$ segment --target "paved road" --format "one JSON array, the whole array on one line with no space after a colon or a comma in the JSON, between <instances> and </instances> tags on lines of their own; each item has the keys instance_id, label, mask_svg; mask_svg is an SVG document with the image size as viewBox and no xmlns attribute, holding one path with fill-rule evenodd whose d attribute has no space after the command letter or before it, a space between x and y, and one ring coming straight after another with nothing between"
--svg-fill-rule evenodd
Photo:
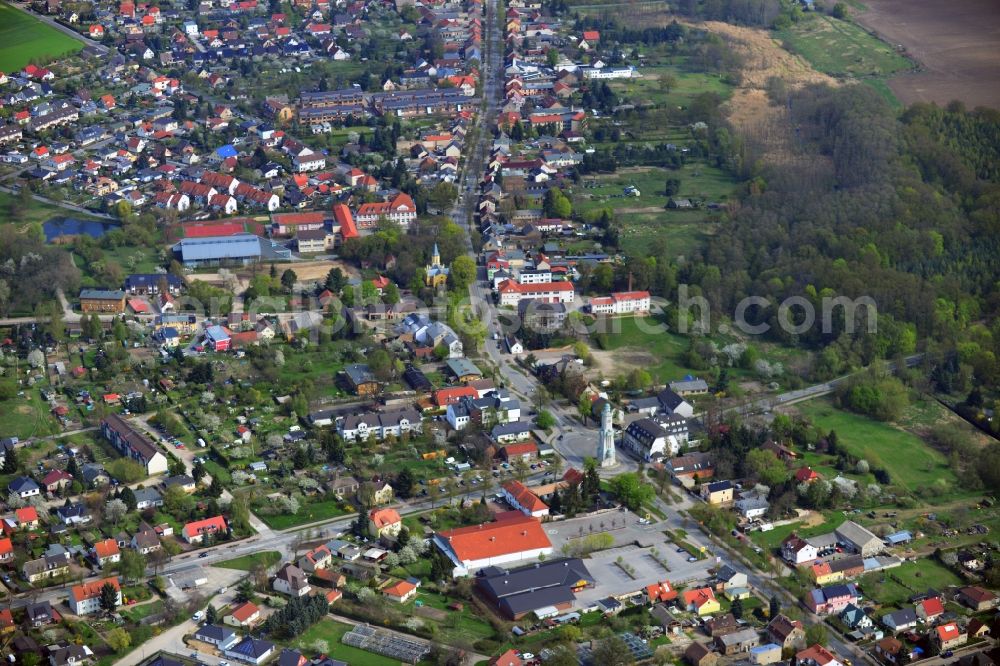
<instances>
[{"instance_id":1,"label":"paved road","mask_svg":"<svg viewBox=\"0 0 1000 666\"><path fill-rule=\"evenodd\" d=\"M665 511L668 517L668 522L675 528L680 527L687 532L687 540L698 547L704 546L710 552L724 556L739 569L746 572L750 587L766 600L775 595L781 600L784 607L797 606L802 612L804 624L811 625L820 623L824 620L805 608L795 596L781 585L772 574L762 571L754 565L745 562L740 554L736 552L727 544L714 536L696 521L680 515L680 511L686 512L699 501L684 491L682 502L669 506L657 498L660 509ZM828 632L827 647L859 664L867 661L875 664L862 650L839 634L834 628L827 624Z\"/></svg>"}]
</instances>

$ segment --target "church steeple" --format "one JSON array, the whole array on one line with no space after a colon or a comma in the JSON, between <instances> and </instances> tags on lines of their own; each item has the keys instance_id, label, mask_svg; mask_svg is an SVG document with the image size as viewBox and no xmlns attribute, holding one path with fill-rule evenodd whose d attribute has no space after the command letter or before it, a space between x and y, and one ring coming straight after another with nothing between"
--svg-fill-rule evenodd
<instances>
[{"instance_id":1,"label":"church steeple","mask_svg":"<svg viewBox=\"0 0 1000 666\"><path fill-rule=\"evenodd\" d=\"M435 242L432 255L431 262L431 266L439 266L441 265L439 249L437 243Z\"/></svg>"}]
</instances>

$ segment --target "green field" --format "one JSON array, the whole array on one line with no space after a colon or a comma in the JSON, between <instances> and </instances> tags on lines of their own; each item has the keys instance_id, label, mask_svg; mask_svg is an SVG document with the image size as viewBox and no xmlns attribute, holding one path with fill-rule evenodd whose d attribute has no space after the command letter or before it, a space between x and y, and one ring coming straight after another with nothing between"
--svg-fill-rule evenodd
<instances>
[{"instance_id":1,"label":"green field","mask_svg":"<svg viewBox=\"0 0 1000 666\"><path fill-rule=\"evenodd\" d=\"M347 511L342 508L342 503L337 500L329 500L310 503L304 503L297 514L264 515L258 512L258 517L272 529L283 530L318 521L347 515Z\"/></svg>"},{"instance_id":2,"label":"green field","mask_svg":"<svg viewBox=\"0 0 1000 666\"><path fill-rule=\"evenodd\" d=\"M0 400L0 431L5 436L15 436L24 439L52 434L59 432L58 424L51 415L49 405L42 400L38 388L28 388L23 388L24 396L16 396L8 400ZM6 383L13 385L15 381L13 377L0 380Z\"/></svg>"},{"instance_id":3,"label":"green field","mask_svg":"<svg viewBox=\"0 0 1000 666\"><path fill-rule=\"evenodd\" d=\"M614 320L613 325L617 327L617 332L608 335L609 351L622 351L630 348L653 356L655 365L643 368L653 376L654 381L666 381L683 376L692 371L680 364L681 355L688 349L688 340L683 336L667 331L659 333L650 333L640 328L640 321L630 316ZM642 327L655 325L652 321L643 320Z\"/></svg>"},{"instance_id":4,"label":"green field","mask_svg":"<svg viewBox=\"0 0 1000 666\"><path fill-rule=\"evenodd\" d=\"M228 560L214 564L213 566L244 571L249 571L259 565L270 566L278 562L281 558L280 552L275 551L264 551Z\"/></svg>"},{"instance_id":5,"label":"green field","mask_svg":"<svg viewBox=\"0 0 1000 666\"><path fill-rule=\"evenodd\" d=\"M818 70L831 76L856 78L871 77L887 77L894 73L911 69L914 63L893 50L891 46L869 33L851 21L838 20L830 16L811 14L790 28L777 33L778 37L795 53L802 56Z\"/></svg>"},{"instance_id":6,"label":"green field","mask_svg":"<svg viewBox=\"0 0 1000 666\"><path fill-rule=\"evenodd\" d=\"M83 43L51 27L26 13L12 7L4 3L0 3L0 71L9 72L18 71L31 62L44 63L77 52L83 47Z\"/></svg>"},{"instance_id":7,"label":"green field","mask_svg":"<svg viewBox=\"0 0 1000 666\"><path fill-rule=\"evenodd\" d=\"M862 576L859 581L866 596L888 606L898 606L903 604L913 595L931 588L943 590L962 582L958 576L932 559L924 558L914 562L907 562L899 567Z\"/></svg>"},{"instance_id":8,"label":"green field","mask_svg":"<svg viewBox=\"0 0 1000 666\"><path fill-rule=\"evenodd\" d=\"M612 81L609 85L613 91L627 95L630 100L636 103L652 102L657 105L680 106L696 95L708 92L716 93L724 99L729 97L733 88L717 74L687 71L681 67L670 65L656 65L639 67L640 78ZM672 60L680 66L684 63L685 57L676 57Z\"/></svg>"},{"instance_id":9,"label":"green field","mask_svg":"<svg viewBox=\"0 0 1000 666\"><path fill-rule=\"evenodd\" d=\"M889 471L893 484L902 486L913 492L936 486L943 491L954 489L957 480L945 457L915 435L892 425L874 420L867 417L838 409L829 401L824 399L811 401L798 405L799 411L823 431L834 430L838 433L840 445L857 457L867 459L873 468L882 467Z\"/></svg>"},{"instance_id":10,"label":"green field","mask_svg":"<svg viewBox=\"0 0 1000 666\"><path fill-rule=\"evenodd\" d=\"M309 629L300 636L297 642L298 648L312 652L311 644L318 640L326 641L330 647L327 656L344 661L350 664L363 664L367 666L397 666L401 662L368 651L346 645L341 642L342 636L351 630L351 626L328 619L324 619Z\"/></svg>"}]
</instances>

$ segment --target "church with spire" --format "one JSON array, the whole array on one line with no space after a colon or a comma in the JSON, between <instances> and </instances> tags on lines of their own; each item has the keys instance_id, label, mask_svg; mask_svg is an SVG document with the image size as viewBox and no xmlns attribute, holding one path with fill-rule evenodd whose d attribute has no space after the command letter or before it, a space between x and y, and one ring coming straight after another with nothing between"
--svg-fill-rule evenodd
<instances>
[{"instance_id":1,"label":"church with spire","mask_svg":"<svg viewBox=\"0 0 1000 666\"><path fill-rule=\"evenodd\" d=\"M442 264L440 255L437 243L435 242L430 265L425 266L425 283L427 287L436 288L444 286L447 282L450 269Z\"/></svg>"}]
</instances>

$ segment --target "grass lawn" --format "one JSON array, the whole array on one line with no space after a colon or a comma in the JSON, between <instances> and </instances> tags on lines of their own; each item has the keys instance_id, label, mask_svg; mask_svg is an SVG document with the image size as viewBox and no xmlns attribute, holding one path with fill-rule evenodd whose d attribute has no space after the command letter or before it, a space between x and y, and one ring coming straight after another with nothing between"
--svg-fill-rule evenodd
<instances>
[{"instance_id":1,"label":"grass lawn","mask_svg":"<svg viewBox=\"0 0 1000 666\"><path fill-rule=\"evenodd\" d=\"M626 97L634 103L651 102L658 106L684 106L693 97L700 94L710 92L718 94L723 99L728 98L733 89L719 75L705 72L694 72L670 65L657 65L639 67L640 77L624 80L609 81L610 88L615 92ZM679 63L685 58L676 58Z\"/></svg>"},{"instance_id":2,"label":"grass lawn","mask_svg":"<svg viewBox=\"0 0 1000 666\"><path fill-rule=\"evenodd\" d=\"M855 23L817 14L810 14L793 26L776 34L796 53L802 56L821 72L838 77L886 77L894 73L912 68L914 63L898 53L888 44L867 32Z\"/></svg>"},{"instance_id":3,"label":"grass lawn","mask_svg":"<svg viewBox=\"0 0 1000 666\"><path fill-rule=\"evenodd\" d=\"M24 396L16 396L8 400L0 400L0 431L6 436L16 436L23 440L28 438L47 435L60 432L55 419L51 416L48 404L43 400L37 387L30 388L24 387ZM14 377L6 377L0 380L7 383L14 384Z\"/></svg>"},{"instance_id":4,"label":"grass lawn","mask_svg":"<svg viewBox=\"0 0 1000 666\"><path fill-rule=\"evenodd\" d=\"M397 666L401 662L368 651L346 645L341 642L342 636L350 631L352 626L328 619L324 619L309 629L299 637L296 646L311 653L313 649L309 646L317 640L325 640L329 646L328 657L345 661L350 664L363 664L367 666Z\"/></svg>"},{"instance_id":5,"label":"grass lawn","mask_svg":"<svg viewBox=\"0 0 1000 666\"><path fill-rule=\"evenodd\" d=\"M654 321L641 320L631 317L627 317L613 320L616 332L608 334L607 338L610 351L618 351L630 348L644 351L654 357L656 364L646 368L653 375L654 382L683 376L693 370L684 367L680 361L681 356L687 350L689 343L687 338L669 331L651 332L643 329L656 325Z\"/></svg>"},{"instance_id":6,"label":"grass lawn","mask_svg":"<svg viewBox=\"0 0 1000 666\"><path fill-rule=\"evenodd\" d=\"M938 590L943 590L950 586L956 586L962 584L962 580L955 573L931 558L925 558L912 562L907 562L897 568L889 570L890 574L895 578L899 579L903 584L916 591L923 591L928 587L932 587Z\"/></svg>"},{"instance_id":7,"label":"grass lawn","mask_svg":"<svg viewBox=\"0 0 1000 666\"><path fill-rule=\"evenodd\" d=\"M231 483L231 475L223 466L213 460L209 460L203 463L205 469L212 478L219 478L220 482L227 485Z\"/></svg>"},{"instance_id":8,"label":"grass lawn","mask_svg":"<svg viewBox=\"0 0 1000 666\"><path fill-rule=\"evenodd\" d=\"M328 500L305 504L300 509L297 514L267 515L257 514L263 522L273 529L282 530L299 526L305 524L349 514L342 507L342 503L336 500Z\"/></svg>"},{"instance_id":9,"label":"grass lawn","mask_svg":"<svg viewBox=\"0 0 1000 666\"><path fill-rule=\"evenodd\" d=\"M822 523L806 528L802 523L798 522L778 526L766 532L757 531L751 534L752 541L761 547L769 551L777 549L784 540L793 532L803 538L831 532L844 520L844 516L836 511L826 515L826 520Z\"/></svg>"},{"instance_id":10,"label":"grass lawn","mask_svg":"<svg viewBox=\"0 0 1000 666\"><path fill-rule=\"evenodd\" d=\"M10 72L20 70L31 61L46 62L78 51L83 47L83 43L53 28L30 15L12 7L5 3L0 3L0 61L0 71Z\"/></svg>"},{"instance_id":11,"label":"grass lawn","mask_svg":"<svg viewBox=\"0 0 1000 666\"><path fill-rule=\"evenodd\" d=\"M280 553L276 551L264 551L228 560L214 564L213 566L244 571L249 571L259 565L270 566L278 562L281 557Z\"/></svg>"},{"instance_id":12,"label":"grass lawn","mask_svg":"<svg viewBox=\"0 0 1000 666\"><path fill-rule=\"evenodd\" d=\"M144 618L163 611L164 606L164 602L158 599L151 602L124 608L120 611L121 615L134 622L138 622Z\"/></svg>"},{"instance_id":13,"label":"grass lawn","mask_svg":"<svg viewBox=\"0 0 1000 666\"><path fill-rule=\"evenodd\" d=\"M438 624L440 633L447 642L464 638L474 640L485 638L491 638L494 634L492 626L484 620L478 617L468 609L461 611L455 611L447 608L448 604L457 601L440 594L431 592L421 589L416 597L423 605L447 612L447 617L439 622L422 615L416 610L412 610L412 614L416 615L427 624ZM416 602L410 602L407 606L413 609Z\"/></svg>"},{"instance_id":14,"label":"grass lawn","mask_svg":"<svg viewBox=\"0 0 1000 666\"><path fill-rule=\"evenodd\" d=\"M823 431L836 430L841 445L854 455L868 460L872 467L883 467L889 471L893 484L901 485L912 492L936 486L945 491L954 488L957 480L944 456L915 435L892 425L836 408L829 400L821 399L798 404L799 411Z\"/></svg>"}]
</instances>

